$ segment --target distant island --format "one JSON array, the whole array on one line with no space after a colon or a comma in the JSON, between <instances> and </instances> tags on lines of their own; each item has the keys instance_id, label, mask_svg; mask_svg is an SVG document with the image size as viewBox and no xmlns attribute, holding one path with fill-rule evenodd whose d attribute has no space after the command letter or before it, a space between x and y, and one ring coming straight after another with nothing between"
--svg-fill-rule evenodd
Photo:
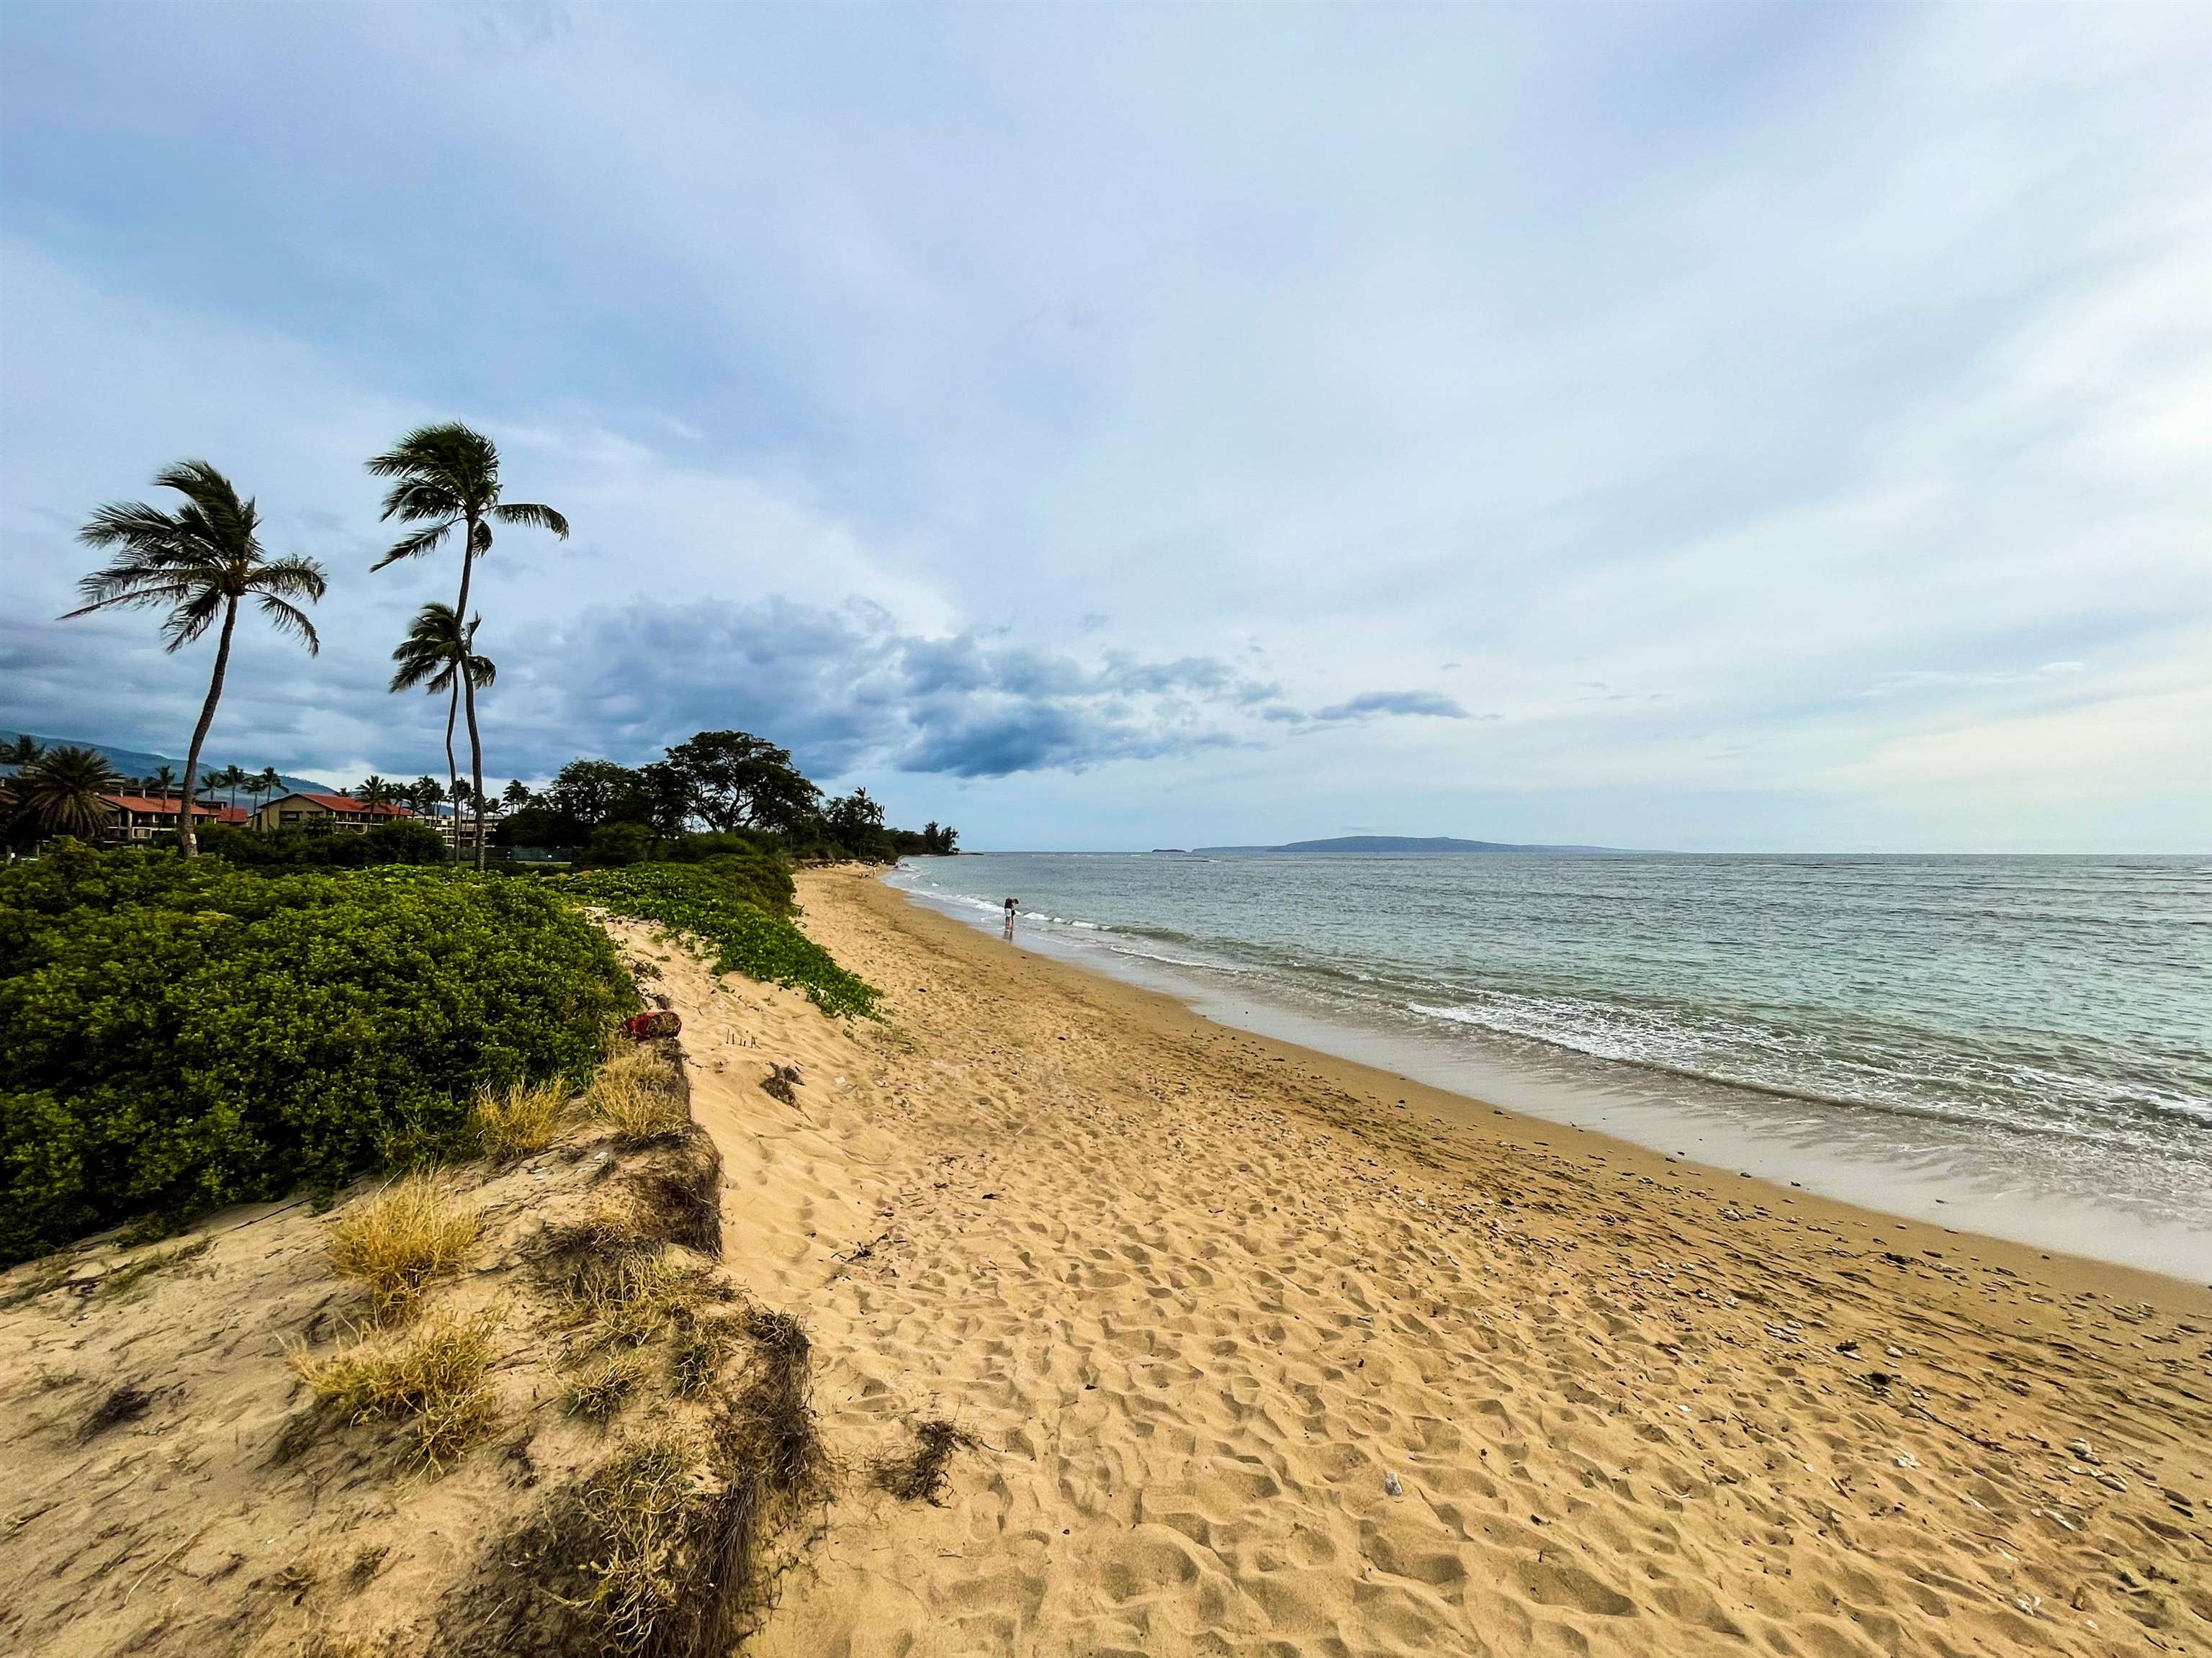
<instances>
[{"instance_id":1,"label":"distant island","mask_svg":"<svg viewBox=\"0 0 2212 1658\"><path fill-rule=\"evenodd\" d=\"M1501 843L1446 837L1413 837L1379 835L1352 835L1267 846L1198 847L1182 855L1378 855L1407 857L1438 857L1500 853L1599 853L1618 852L1626 849L1595 846ZM1180 853L1182 849L1164 848L1164 852Z\"/></svg>"}]
</instances>

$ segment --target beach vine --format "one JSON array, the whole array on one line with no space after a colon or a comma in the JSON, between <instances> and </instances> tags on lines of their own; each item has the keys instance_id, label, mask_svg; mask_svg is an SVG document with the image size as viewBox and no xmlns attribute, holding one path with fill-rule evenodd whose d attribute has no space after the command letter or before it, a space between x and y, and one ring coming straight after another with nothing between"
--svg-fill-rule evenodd
<instances>
[{"instance_id":1,"label":"beach vine","mask_svg":"<svg viewBox=\"0 0 2212 1658\"><path fill-rule=\"evenodd\" d=\"M562 886L568 895L628 919L655 923L699 942L713 952L716 972L733 972L787 987L801 988L819 1008L836 1017L878 1017L878 991L844 969L790 921L767 913L716 880L710 866L659 863L586 872L566 878Z\"/></svg>"}]
</instances>

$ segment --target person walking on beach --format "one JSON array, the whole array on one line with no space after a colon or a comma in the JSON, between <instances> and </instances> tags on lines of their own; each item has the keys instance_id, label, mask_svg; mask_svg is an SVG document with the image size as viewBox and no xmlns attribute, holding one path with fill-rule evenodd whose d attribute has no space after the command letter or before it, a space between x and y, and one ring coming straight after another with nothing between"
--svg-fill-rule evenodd
<instances>
[{"instance_id":1,"label":"person walking on beach","mask_svg":"<svg viewBox=\"0 0 2212 1658\"><path fill-rule=\"evenodd\" d=\"M1005 920L1004 924L1004 937L1010 941L1012 938L1016 915L1018 902L1016 898L1007 897L1004 902Z\"/></svg>"}]
</instances>

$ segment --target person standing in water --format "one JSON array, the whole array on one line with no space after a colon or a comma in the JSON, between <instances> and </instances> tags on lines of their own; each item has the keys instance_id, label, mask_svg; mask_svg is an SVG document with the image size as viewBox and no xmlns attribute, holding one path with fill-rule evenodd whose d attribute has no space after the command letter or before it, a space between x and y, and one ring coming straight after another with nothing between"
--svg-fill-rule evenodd
<instances>
[{"instance_id":1,"label":"person standing in water","mask_svg":"<svg viewBox=\"0 0 2212 1658\"><path fill-rule=\"evenodd\" d=\"M1012 896L1004 900L1004 937L1009 940L1012 938L1016 914L1018 901Z\"/></svg>"}]
</instances>

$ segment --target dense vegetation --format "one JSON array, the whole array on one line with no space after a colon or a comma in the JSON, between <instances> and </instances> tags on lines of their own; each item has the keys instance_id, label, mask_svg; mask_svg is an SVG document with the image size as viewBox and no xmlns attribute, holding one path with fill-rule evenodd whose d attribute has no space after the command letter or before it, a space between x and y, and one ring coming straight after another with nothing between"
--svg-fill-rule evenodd
<instances>
[{"instance_id":1,"label":"dense vegetation","mask_svg":"<svg viewBox=\"0 0 2212 1658\"><path fill-rule=\"evenodd\" d=\"M0 1261L13 1261L118 1220L177 1218L230 1201L278 1197L301 1186L327 1191L366 1169L453 1145L477 1089L558 1074L580 1083L635 995L607 938L545 884L416 869L264 873L141 850L99 853L64 840L43 859L0 870ZM709 936L741 912L763 928L789 927L733 897L678 909Z\"/></svg>"},{"instance_id":2,"label":"dense vegetation","mask_svg":"<svg viewBox=\"0 0 2212 1658\"><path fill-rule=\"evenodd\" d=\"M663 759L635 768L591 757L569 762L541 793L513 783L502 796L511 809L495 835L502 846L582 849L592 864L615 865L645 861L703 825L710 834L743 836L799 860L851 859L884 863L913 853L949 853L957 849L957 830L931 821L921 832L888 828L881 807L863 787L832 799L797 768L790 751L748 732L703 732L665 750Z\"/></svg>"},{"instance_id":3,"label":"dense vegetation","mask_svg":"<svg viewBox=\"0 0 2212 1658\"><path fill-rule=\"evenodd\" d=\"M197 838L200 853L221 857L235 866L262 869L358 868L386 865L441 865L449 860L448 845L434 829L416 820L398 819L358 832L343 830L284 829L270 835L216 823L199 829Z\"/></svg>"},{"instance_id":4,"label":"dense vegetation","mask_svg":"<svg viewBox=\"0 0 2212 1658\"><path fill-rule=\"evenodd\" d=\"M874 1016L878 992L847 971L781 914L764 908L755 895L756 873L737 858L721 857L695 865L660 862L592 871L568 878L560 884L566 892L621 916L653 922L702 943L716 954L715 969L801 989L824 1011L836 1016Z\"/></svg>"}]
</instances>

